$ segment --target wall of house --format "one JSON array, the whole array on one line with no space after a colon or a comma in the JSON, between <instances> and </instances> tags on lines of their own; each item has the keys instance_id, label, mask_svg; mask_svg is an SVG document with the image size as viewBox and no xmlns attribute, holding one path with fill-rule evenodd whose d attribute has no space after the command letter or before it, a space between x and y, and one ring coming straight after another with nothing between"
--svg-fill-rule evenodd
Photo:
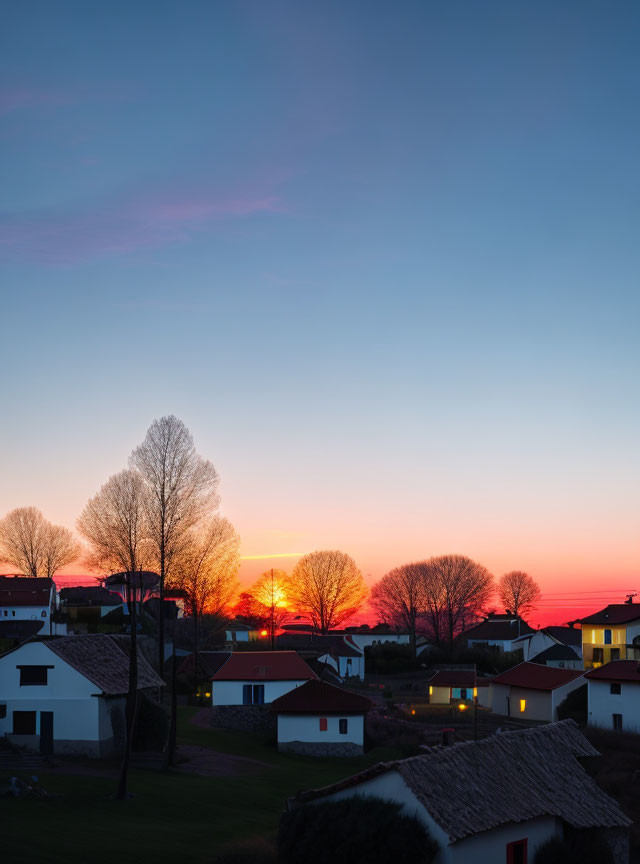
<instances>
[{"instance_id":1,"label":"wall of house","mask_svg":"<svg viewBox=\"0 0 640 864\"><path fill-rule=\"evenodd\" d=\"M380 645L388 643L399 644L410 644L410 634L363 634L349 633L349 638L359 649L363 651L365 647L373 645Z\"/></svg>"},{"instance_id":2,"label":"wall of house","mask_svg":"<svg viewBox=\"0 0 640 864\"><path fill-rule=\"evenodd\" d=\"M490 686L479 686L477 689L477 699L478 705L486 708L490 708Z\"/></svg>"},{"instance_id":3,"label":"wall of house","mask_svg":"<svg viewBox=\"0 0 640 864\"><path fill-rule=\"evenodd\" d=\"M439 686L433 685L429 685L429 700L430 704L449 704L451 692L450 687Z\"/></svg>"},{"instance_id":4,"label":"wall of house","mask_svg":"<svg viewBox=\"0 0 640 864\"><path fill-rule=\"evenodd\" d=\"M587 679L581 676L552 691L552 715L551 719L554 721L558 719L557 709L572 691L577 689L585 684Z\"/></svg>"},{"instance_id":5,"label":"wall of house","mask_svg":"<svg viewBox=\"0 0 640 864\"><path fill-rule=\"evenodd\" d=\"M8 605L0 607L0 620L43 620L48 623L50 611L49 606L12 606Z\"/></svg>"},{"instance_id":6,"label":"wall of house","mask_svg":"<svg viewBox=\"0 0 640 864\"><path fill-rule=\"evenodd\" d=\"M510 687L502 684L495 684L492 682L489 686L489 707L493 712L507 717L509 713L509 704L508 699L510 695Z\"/></svg>"},{"instance_id":7,"label":"wall of house","mask_svg":"<svg viewBox=\"0 0 640 864\"><path fill-rule=\"evenodd\" d=\"M254 685L263 683L265 687L264 696L264 702L268 703L306 682L302 680L278 681L251 680L234 681L213 681L212 682L212 705L243 705L243 686L247 684Z\"/></svg>"},{"instance_id":8,"label":"wall of house","mask_svg":"<svg viewBox=\"0 0 640 864\"><path fill-rule=\"evenodd\" d=\"M38 750L39 743L41 712L53 711L54 752L91 752L96 747L77 745L80 742L98 742L100 738L99 699L100 690L46 647L46 643L33 642L24 644L14 651L0 658L0 703L7 706L6 717L0 719L0 735L8 735L16 744ZM20 686L20 674L17 665L36 665L53 666L48 671L46 685ZM13 736L13 711L36 711L36 736Z\"/></svg>"},{"instance_id":9,"label":"wall of house","mask_svg":"<svg viewBox=\"0 0 640 864\"><path fill-rule=\"evenodd\" d=\"M582 630L582 655L585 669L596 668L611 661L612 657L612 651L619 652L619 659L636 659L634 650L626 647L632 643L634 638L640 635L640 622L624 625L607 627L586 625ZM594 661L593 657L595 648L602 650L603 661ZM605 644L605 629L611 630L611 644Z\"/></svg>"},{"instance_id":10,"label":"wall of house","mask_svg":"<svg viewBox=\"0 0 640 864\"><path fill-rule=\"evenodd\" d=\"M364 681L365 673L365 661L364 656L358 657L339 657L339 675L344 678L349 677L357 677Z\"/></svg>"},{"instance_id":11,"label":"wall of house","mask_svg":"<svg viewBox=\"0 0 640 864\"><path fill-rule=\"evenodd\" d=\"M514 647L522 647L523 651L523 659L526 661L552 646L557 644L550 636L542 631L535 631L530 637L514 643Z\"/></svg>"},{"instance_id":12,"label":"wall of house","mask_svg":"<svg viewBox=\"0 0 640 864\"><path fill-rule=\"evenodd\" d=\"M510 711L509 716L516 718L528 720L537 720L552 721L552 700L551 691L530 690L532 689L513 687L510 688ZM521 700L525 700L525 710L521 712L520 707Z\"/></svg>"},{"instance_id":13,"label":"wall of house","mask_svg":"<svg viewBox=\"0 0 640 864\"><path fill-rule=\"evenodd\" d=\"M622 714L622 730L640 734L640 683L628 682L621 682L621 694L610 694L610 682L588 679L588 724L609 730L613 729L612 714Z\"/></svg>"},{"instance_id":14,"label":"wall of house","mask_svg":"<svg viewBox=\"0 0 640 864\"><path fill-rule=\"evenodd\" d=\"M328 800L338 800L358 796L373 796L399 803L405 814L419 820L441 849L434 864L479 864L483 862L499 864L506 861L506 847L508 843L527 838L528 842L528 860L532 861L537 850L543 843L562 832L561 822L554 817L540 817L524 823L510 823L465 839L450 845L448 836L419 802L398 772L391 771L357 785L316 800L311 803L319 804Z\"/></svg>"},{"instance_id":15,"label":"wall of house","mask_svg":"<svg viewBox=\"0 0 640 864\"><path fill-rule=\"evenodd\" d=\"M548 660L545 665L552 667L569 669L582 670L583 666L582 660L576 656L576 660Z\"/></svg>"},{"instance_id":16,"label":"wall of house","mask_svg":"<svg viewBox=\"0 0 640 864\"><path fill-rule=\"evenodd\" d=\"M521 646L517 642L512 648L512 640L473 639L468 639L468 647L496 647L505 652L509 652Z\"/></svg>"},{"instance_id":17,"label":"wall of house","mask_svg":"<svg viewBox=\"0 0 640 864\"><path fill-rule=\"evenodd\" d=\"M278 742L283 743L297 741L315 743L350 743L362 747L364 739L364 715L344 715L344 719L347 719L347 733L342 735L339 731L340 715L300 715L278 714ZM327 731L320 731L320 717L327 719Z\"/></svg>"}]
</instances>

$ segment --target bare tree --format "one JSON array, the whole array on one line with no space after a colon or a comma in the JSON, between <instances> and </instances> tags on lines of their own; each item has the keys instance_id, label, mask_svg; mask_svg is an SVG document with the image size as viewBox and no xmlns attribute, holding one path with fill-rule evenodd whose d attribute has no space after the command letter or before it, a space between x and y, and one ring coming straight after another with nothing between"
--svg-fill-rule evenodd
<instances>
[{"instance_id":1,"label":"bare tree","mask_svg":"<svg viewBox=\"0 0 640 864\"><path fill-rule=\"evenodd\" d=\"M142 571L148 550L147 531L145 516L145 486L139 473L131 470L125 470L111 477L87 504L77 522L78 531L88 541L91 551L90 561L94 565L111 571L120 570L127 574L127 598L130 620L130 645L129 684L126 705L126 741L117 793L119 799L127 798L127 778L138 702L137 624L135 589L135 574Z\"/></svg>"},{"instance_id":2,"label":"bare tree","mask_svg":"<svg viewBox=\"0 0 640 864\"><path fill-rule=\"evenodd\" d=\"M154 567L160 575L159 589L160 611L158 622L158 663L161 671L164 663L164 586L175 558L179 555L188 533L203 517L216 509L218 505L217 487L218 476L212 463L201 458L196 452L192 436L184 423L171 414L155 420L150 427L142 444L134 450L130 458L131 466L140 471L148 488L147 498L149 533L154 549Z\"/></svg>"},{"instance_id":3,"label":"bare tree","mask_svg":"<svg viewBox=\"0 0 640 864\"><path fill-rule=\"evenodd\" d=\"M381 620L400 628L406 628L410 634L412 645L415 650L416 628L416 622L422 607L423 581L421 565L417 563L409 563L394 569L384 576L372 587L369 602Z\"/></svg>"},{"instance_id":4,"label":"bare tree","mask_svg":"<svg viewBox=\"0 0 640 864\"><path fill-rule=\"evenodd\" d=\"M291 604L299 613L308 615L319 630L325 633L347 619L358 610L366 597L367 589L363 578L354 561L348 554L335 550L313 552L304 556L297 564L292 574L290 592Z\"/></svg>"},{"instance_id":5,"label":"bare tree","mask_svg":"<svg viewBox=\"0 0 640 864\"><path fill-rule=\"evenodd\" d=\"M70 531L66 527L54 525L44 518L43 514L35 507L16 508L0 520L0 559L10 564L25 575L35 578L42 577L52 578L60 569L70 563L78 557L80 550Z\"/></svg>"},{"instance_id":6,"label":"bare tree","mask_svg":"<svg viewBox=\"0 0 640 864\"><path fill-rule=\"evenodd\" d=\"M464 556L456 555L446 555L429 559L419 565L421 574L423 595L423 611L437 645L445 643L451 648L455 636L465 628L472 618L476 617L491 599L494 591L493 576L481 565Z\"/></svg>"},{"instance_id":7,"label":"bare tree","mask_svg":"<svg viewBox=\"0 0 640 864\"><path fill-rule=\"evenodd\" d=\"M264 572L248 591L257 607L257 614L268 622L272 650L275 649L275 643L276 631L293 616L289 605L290 579L284 570L273 568Z\"/></svg>"},{"instance_id":8,"label":"bare tree","mask_svg":"<svg viewBox=\"0 0 640 864\"><path fill-rule=\"evenodd\" d=\"M510 610L516 616L529 612L539 601L541 594L540 588L533 578L525 572L519 571L510 571L500 578L498 586L498 593L500 601L506 610Z\"/></svg>"}]
</instances>

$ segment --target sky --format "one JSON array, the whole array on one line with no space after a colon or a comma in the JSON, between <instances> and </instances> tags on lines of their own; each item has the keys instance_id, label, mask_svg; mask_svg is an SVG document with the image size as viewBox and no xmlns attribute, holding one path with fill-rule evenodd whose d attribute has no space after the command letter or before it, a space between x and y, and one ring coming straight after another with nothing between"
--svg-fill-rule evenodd
<instances>
[{"instance_id":1,"label":"sky","mask_svg":"<svg viewBox=\"0 0 640 864\"><path fill-rule=\"evenodd\" d=\"M221 476L222 509L241 535L245 583L269 566L293 566L297 554L332 547L351 553L370 583L400 563L446 553L467 554L496 573L524 569L538 580L545 595L533 623L556 623L640 588L638 504L640 420L639 162L640 10L636 2L320 2L162 2L44 2L4 0L0 46L0 514L33 503L52 521L72 527L89 497L125 463L155 417L173 413L188 424L200 453L213 461Z\"/></svg>"}]
</instances>

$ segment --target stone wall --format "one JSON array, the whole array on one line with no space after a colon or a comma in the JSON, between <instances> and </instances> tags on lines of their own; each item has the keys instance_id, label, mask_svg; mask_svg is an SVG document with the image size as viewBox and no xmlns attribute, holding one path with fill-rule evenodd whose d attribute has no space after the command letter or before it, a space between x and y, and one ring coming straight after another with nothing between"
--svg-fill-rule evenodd
<instances>
[{"instance_id":1,"label":"stone wall","mask_svg":"<svg viewBox=\"0 0 640 864\"><path fill-rule=\"evenodd\" d=\"M251 731L271 732L275 734L276 728L276 719L270 710L269 705L220 705L211 707L210 722L213 727Z\"/></svg>"},{"instance_id":2,"label":"stone wall","mask_svg":"<svg viewBox=\"0 0 640 864\"><path fill-rule=\"evenodd\" d=\"M350 742L341 743L337 742L331 743L316 742L312 743L308 742L292 741L294 742L280 742L277 749L281 752L292 752L302 755L306 755L318 757L341 757L349 758L362 755L364 751L362 747Z\"/></svg>"}]
</instances>

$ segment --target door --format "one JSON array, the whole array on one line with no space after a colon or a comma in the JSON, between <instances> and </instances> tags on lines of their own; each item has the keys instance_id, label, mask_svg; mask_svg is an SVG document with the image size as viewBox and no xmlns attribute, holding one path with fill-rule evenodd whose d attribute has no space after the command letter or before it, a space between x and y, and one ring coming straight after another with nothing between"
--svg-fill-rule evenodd
<instances>
[{"instance_id":1,"label":"door","mask_svg":"<svg viewBox=\"0 0 640 864\"><path fill-rule=\"evenodd\" d=\"M49 711L44 712L40 712L40 753L44 755L49 755L53 753L53 712Z\"/></svg>"}]
</instances>

